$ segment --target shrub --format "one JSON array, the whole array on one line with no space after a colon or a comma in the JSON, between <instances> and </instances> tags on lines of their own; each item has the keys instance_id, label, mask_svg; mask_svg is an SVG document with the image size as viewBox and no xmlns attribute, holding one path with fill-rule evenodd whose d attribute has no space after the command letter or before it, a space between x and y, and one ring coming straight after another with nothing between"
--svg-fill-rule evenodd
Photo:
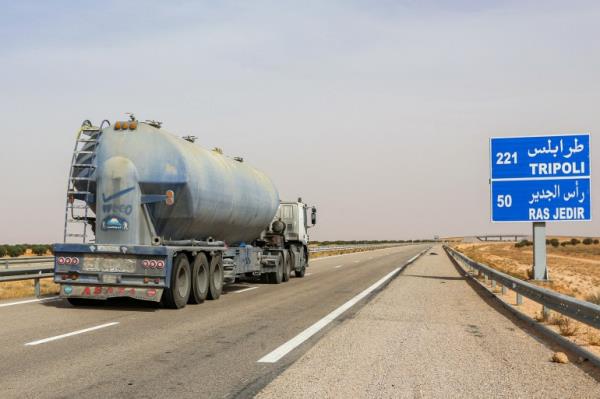
<instances>
[{"instance_id":1,"label":"shrub","mask_svg":"<svg viewBox=\"0 0 600 399\"><path fill-rule=\"evenodd\" d=\"M560 245L564 247L567 247L565 246L570 245L570 242L568 241L564 241L566 242L561 242Z\"/></svg>"},{"instance_id":2,"label":"shrub","mask_svg":"<svg viewBox=\"0 0 600 399\"><path fill-rule=\"evenodd\" d=\"M575 322L569 318L565 317L563 317L559 320L558 325L558 327L561 334L562 335L568 337L573 336L577 333L578 329L576 322Z\"/></svg>"},{"instance_id":3,"label":"shrub","mask_svg":"<svg viewBox=\"0 0 600 399\"><path fill-rule=\"evenodd\" d=\"M1 247L0 245L0 257L2 257L6 256L7 253L6 246L2 245Z\"/></svg>"},{"instance_id":4,"label":"shrub","mask_svg":"<svg viewBox=\"0 0 600 399\"><path fill-rule=\"evenodd\" d=\"M596 292L598 293L587 295L585 299L587 302L593 303L597 305L600 305L600 292Z\"/></svg>"},{"instance_id":5,"label":"shrub","mask_svg":"<svg viewBox=\"0 0 600 399\"><path fill-rule=\"evenodd\" d=\"M588 238L583 239L582 243L585 245L591 245L593 243L593 239L588 237Z\"/></svg>"},{"instance_id":6,"label":"shrub","mask_svg":"<svg viewBox=\"0 0 600 399\"><path fill-rule=\"evenodd\" d=\"M594 239L593 243L596 244L600 244L600 240L596 239Z\"/></svg>"},{"instance_id":7,"label":"shrub","mask_svg":"<svg viewBox=\"0 0 600 399\"><path fill-rule=\"evenodd\" d=\"M7 254L11 257L17 257L24 254L26 249L26 248L20 245L13 245L7 247Z\"/></svg>"},{"instance_id":8,"label":"shrub","mask_svg":"<svg viewBox=\"0 0 600 399\"><path fill-rule=\"evenodd\" d=\"M581 241L575 238L572 238L570 241L571 245L575 246L581 243Z\"/></svg>"},{"instance_id":9,"label":"shrub","mask_svg":"<svg viewBox=\"0 0 600 399\"><path fill-rule=\"evenodd\" d=\"M555 248L559 246L560 244L559 240L555 238L554 238L550 240L550 244L554 247L555 247Z\"/></svg>"},{"instance_id":10,"label":"shrub","mask_svg":"<svg viewBox=\"0 0 600 399\"><path fill-rule=\"evenodd\" d=\"M47 246L45 245L34 245L31 247L33 254L40 256L45 255L47 251Z\"/></svg>"}]
</instances>

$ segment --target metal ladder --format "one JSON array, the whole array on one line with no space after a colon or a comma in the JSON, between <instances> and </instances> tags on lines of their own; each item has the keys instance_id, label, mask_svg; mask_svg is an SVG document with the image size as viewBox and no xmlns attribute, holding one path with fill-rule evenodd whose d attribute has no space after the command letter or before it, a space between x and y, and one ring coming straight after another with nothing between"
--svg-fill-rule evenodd
<instances>
[{"instance_id":1,"label":"metal ladder","mask_svg":"<svg viewBox=\"0 0 600 399\"><path fill-rule=\"evenodd\" d=\"M100 136L104 127L111 124L107 121L103 121L99 127L94 126L88 119L82 123L76 139L69 173L65 214L64 235L64 242L74 241L86 243L95 243L94 226L96 219L95 214L88 203L93 202L92 182L96 181L94 176L96 168L95 159Z\"/></svg>"}]
</instances>

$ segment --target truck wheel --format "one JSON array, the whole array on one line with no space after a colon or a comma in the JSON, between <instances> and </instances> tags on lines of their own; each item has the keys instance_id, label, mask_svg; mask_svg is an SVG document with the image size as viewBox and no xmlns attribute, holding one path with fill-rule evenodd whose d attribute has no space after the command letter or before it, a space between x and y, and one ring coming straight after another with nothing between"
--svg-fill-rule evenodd
<instances>
[{"instance_id":1,"label":"truck wheel","mask_svg":"<svg viewBox=\"0 0 600 399\"><path fill-rule=\"evenodd\" d=\"M283 281L284 269L285 267L284 262L284 258L283 254L279 254L279 261L275 269L275 272L270 273L270 282L273 284L279 284Z\"/></svg>"},{"instance_id":2,"label":"truck wheel","mask_svg":"<svg viewBox=\"0 0 600 399\"><path fill-rule=\"evenodd\" d=\"M292 259L289 253L285 261L285 265L283 275L283 282L286 282L290 280L291 271L292 265Z\"/></svg>"},{"instance_id":3,"label":"truck wheel","mask_svg":"<svg viewBox=\"0 0 600 399\"><path fill-rule=\"evenodd\" d=\"M303 278L305 275L306 268L304 266L299 270L295 270L295 277L299 278Z\"/></svg>"},{"instance_id":4,"label":"truck wheel","mask_svg":"<svg viewBox=\"0 0 600 399\"><path fill-rule=\"evenodd\" d=\"M67 300L71 305L76 307L83 306L92 306L97 304L97 301L91 300L92 299L78 298L67 298Z\"/></svg>"},{"instance_id":5,"label":"truck wheel","mask_svg":"<svg viewBox=\"0 0 600 399\"><path fill-rule=\"evenodd\" d=\"M171 275L170 288L166 289L163 294L163 303L167 308L178 309L185 307L189 299L191 288L191 274L189 262L185 254L180 254L175 258Z\"/></svg>"},{"instance_id":6,"label":"truck wheel","mask_svg":"<svg viewBox=\"0 0 600 399\"><path fill-rule=\"evenodd\" d=\"M224 275L223 268L222 260L220 256L214 256L211 261L210 266L209 284L208 299L215 300L219 298L222 292Z\"/></svg>"},{"instance_id":7,"label":"truck wheel","mask_svg":"<svg viewBox=\"0 0 600 399\"><path fill-rule=\"evenodd\" d=\"M191 291L188 303L195 304L202 303L207 297L209 289L209 282L210 266L207 258L204 253L200 253L195 257L191 272L192 279L191 280Z\"/></svg>"}]
</instances>

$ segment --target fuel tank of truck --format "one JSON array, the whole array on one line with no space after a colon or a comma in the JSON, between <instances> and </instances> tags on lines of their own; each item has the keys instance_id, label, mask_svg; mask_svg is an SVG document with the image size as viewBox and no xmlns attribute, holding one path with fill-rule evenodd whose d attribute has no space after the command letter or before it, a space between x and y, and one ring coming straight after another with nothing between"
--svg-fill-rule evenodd
<instances>
[{"instance_id":1,"label":"fuel tank of truck","mask_svg":"<svg viewBox=\"0 0 600 399\"><path fill-rule=\"evenodd\" d=\"M96 166L95 179L96 244L137 244L146 245L157 242L157 236L166 241L197 240L215 239L230 244L253 241L272 222L280 202L278 192L272 181L263 173L252 167L239 158L231 159L218 150L207 150L189 141L175 136L154 125L135 121L135 129L121 129L118 124L105 128L100 136L94 162ZM169 205L165 199L165 194L172 192L174 201ZM148 227L154 226L155 232Z\"/></svg>"}]
</instances>

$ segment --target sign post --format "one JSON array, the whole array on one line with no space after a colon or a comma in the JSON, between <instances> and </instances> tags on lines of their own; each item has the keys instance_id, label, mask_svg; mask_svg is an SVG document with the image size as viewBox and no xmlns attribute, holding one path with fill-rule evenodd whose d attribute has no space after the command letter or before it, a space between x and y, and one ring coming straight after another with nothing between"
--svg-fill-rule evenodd
<instances>
[{"instance_id":1,"label":"sign post","mask_svg":"<svg viewBox=\"0 0 600 399\"><path fill-rule=\"evenodd\" d=\"M491 182L491 219L493 223L506 222L533 222L534 260L534 280L546 280L548 276L546 264L546 222L571 221L591 221L591 213L590 134L577 134L575 135L515 137L492 138L490 142Z\"/></svg>"}]
</instances>

